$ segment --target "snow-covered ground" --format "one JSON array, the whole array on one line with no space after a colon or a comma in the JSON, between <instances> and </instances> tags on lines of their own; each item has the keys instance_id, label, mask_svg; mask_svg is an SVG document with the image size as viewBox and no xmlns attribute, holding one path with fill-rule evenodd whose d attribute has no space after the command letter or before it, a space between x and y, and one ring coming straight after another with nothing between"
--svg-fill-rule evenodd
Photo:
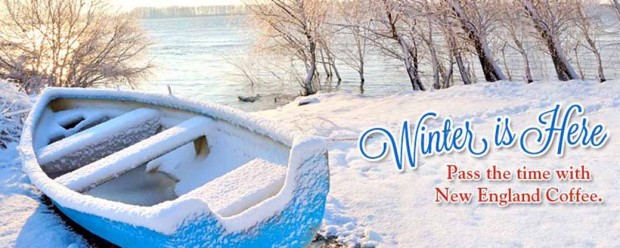
<instances>
[{"instance_id":1,"label":"snow-covered ground","mask_svg":"<svg viewBox=\"0 0 620 248\"><path fill-rule=\"evenodd\" d=\"M620 164L620 144L614 135L620 131L620 82L612 81L604 84L577 82L557 82L526 84L518 83L485 83L469 86L460 86L433 92L405 93L388 97L372 98L343 93L321 94L305 100L314 103L300 107L293 103L280 109L261 112L260 115L309 133L328 137L331 142L330 151L331 187L321 234L337 236L341 243L407 247L421 246L444 247L451 245L466 246L548 246L552 247L571 246L615 246L620 228ZM379 163L363 160L357 148L357 139L364 130L377 126L385 126L399 138L402 121L407 119L414 123L425 112L433 110L443 117L451 117L455 123L472 120L476 134L491 137L496 116L510 116L515 131L534 124L539 113L553 107L556 102L583 104L592 123L604 123L610 131L611 138L603 149L570 148L561 159L551 154L538 158L528 158L517 149L492 150L486 157L477 159L465 153L455 153L439 156L421 158L418 170L399 173L390 155ZM441 205L434 203L434 187L438 186L473 191L478 185L486 185L493 189L510 187L520 190L556 185L567 190L574 186L580 186L589 191L599 193L604 197L604 203L591 205L513 205L503 208L492 205ZM446 164L456 164L468 170L482 170L493 165L506 169L514 169L524 166L541 169L567 168L571 165L586 165L593 173L593 181L581 183L559 182L532 183L515 182L489 183L483 180L479 182L450 182L446 181ZM378 139L370 142L383 142Z\"/></svg>"},{"instance_id":2,"label":"snow-covered ground","mask_svg":"<svg viewBox=\"0 0 620 248\"><path fill-rule=\"evenodd\" d=\"M19 116L21 111L30 108L30 99L8 83L0 80L0 132L2 136L0 140L13 141L4 149L0 145L0 247L66 247L72 244L79 246L86 246L86 242L78 235L70 231L63 223L60 218L41 202L41 193L29 183L27 176L21 171L21 162L16 149L20 125Z\"/></svg>"},{"instance_id":3,"label":"snow-covered ground","mask_svg":"<svg viewBox=\"0 0 620 248\"><path fill-rule=\"evenodd\" d=\"M1 185L0 194L0 247L66 247L73 244L79 247L86 247L86 241L80 236L70 231L63 223L60 218L56 215L45 205L41 201L41 193L33 186L29 182L28 178L21 170L21 165L15 143L5 150L0 150L0 181Z\"/></svg>"},{"instance_id":4,"label":"snow-covered ground","mask_svg":"<svg viewBox=\"0 0 620 248\"><path fill-rule=\"evenodd\" d=\"M409 247L418 246L479 246L614 246L620 229L620 163L617 159L620 151L620 144L614 136L620 129L620 81L610 81L603 84L580 82L551 82L526 85L522 83L484 83L468 86L457 86L443 91L407 93L385 97L366 97L345 92L322 94L298 99L310 103L299 107L297 101L278 109L254 113L282 124L282 128L293 128L311 134L327 137L330 145L331 187L321 233L325 236L336 236L339 242L348 245L368 245ZM490 137L496 116L510 116L515 131L534 124L539 113L552 107L557 103L582 103L592 123L604 123L612 136L603 149L569 148L561 159L551 154L537 158L528 158L515 148L491 151L485 158L473 158L465 152L420 158L418 170L399 173L390 157L378 162L363 160L357 148L357 139L364 130L377 126L383 126L395 132L399 131L405 119L415 122L424 112L433 110L443 117L449 117L456 123L471 120L478 135ZM40 201L40 194L28 181L21 171L14 142L8 149L0 150L0 247L31 247L43 244L48 247L65 247L71 244L82 246L86 244L82 238L70 231ZM513 205L503 208L492 205L443 205L434 203L434 186L451 187L457 190L472 190L480 184L495 189L511 187L521 190L556 185L563 189L577 186L599 193L605 200L603 204L583 205ZM485 169L493 164L506 169L515 169L523 166L552 169L584 164L591 170L594 180L587 182L548 182L542 183L494 182L448 182L445 178L446 164L457 164L466 169ZM382 141L374 138L373 143Z\"/></svg>"}]
</instances>

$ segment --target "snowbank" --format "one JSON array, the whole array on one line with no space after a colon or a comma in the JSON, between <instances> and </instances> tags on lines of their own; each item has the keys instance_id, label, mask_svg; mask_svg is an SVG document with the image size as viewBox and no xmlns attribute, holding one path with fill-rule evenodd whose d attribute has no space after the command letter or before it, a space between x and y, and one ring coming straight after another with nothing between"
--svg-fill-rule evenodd
<instances>
[{"instance_id":1,"label":"snowbank","mask_svg":"<svg viewBox=\"0 0 620 248\"><path fill-rule=\"evenodd\" d=\"M41 193L29 181L27 177L21 170L21 162L16 148L21 130L20 113L24 110L30 110L30 100L25 94L18 92L16 88L5 81L0 80L0 207L0 247L34 247L41 246L43 241L45 246L52 247L65 247L74 244L80 247L86 246L86 242L78 235L69 230L59 217L41 203Z\"/></svg>"},{"instance_id":2,"label":"snowbank","mask_svg":"<svg viewBox=\"0 0 620 248\"><path fill-rule=\"evenodd\" d=\"M617 178L620 174L620 161L616 158L620 152L620 144L613 134L620 130L620 81L602 83L576 82L552 82L527 84L505 82L458 86L441 91L406 93L384 97L366 97L355 94L333 93L316 95L309 100L303 98L276 110L263 111L258 114L309 134L329 137L331 185L321 232L324 236L337 236L339 242L351 245L414 247L419 246L443 247L452 245L465 246L493 245L514 246L617 246L616 234L620 232L620 184ZM450 117L456 124L471 119L476 133L490 138L495 116L511 116L516 131L534 123L540 111L551 108L556 103L582 103L591 121L605 124L612 135L606 146L598 150L574 148L567 151L562 159L551 154L538 158L528 158L515 149L492 150L485 158L473 158L464 152L421 158L418 170L399 173L390 156L380 162L369 162L361 158L356 143L360 134L371 127L382 126L394 132L400 131L404 119L415 121L424 113L433 110L443 117ZM507 169L515 169L525 165L534 168L563 168L572 165L586 164L594 176L592 182L574 184L603 195L605 203L601 205L515 205L504 208L488 205L439 205L434 202L434 187L443 186L472 191L477 186L488 182L477 183L447 182L445 178L446 164L455 163L466 169L484 169L494 164ZM488 185L499 188L509 187L526 190L537 185L542 187L557 184L564 188L573 184L554 182L536 184L508 183ZM299 107L298 102L310 103Z\"/></svg>"},{"instance_id":3,"label":"snowbank","mask_svg":"<svg viewBox=\"0 0 620 248\"><path fill-rule=\"evenodd\" d=\"M30 101L27 95L18 91L14 85L6 81L0 79L0 149L7 148L8 144L19 140L19 136L21 132L22 119L27 115L27 111L30 109L31 105Z\"/></svg>"}]
</instances>

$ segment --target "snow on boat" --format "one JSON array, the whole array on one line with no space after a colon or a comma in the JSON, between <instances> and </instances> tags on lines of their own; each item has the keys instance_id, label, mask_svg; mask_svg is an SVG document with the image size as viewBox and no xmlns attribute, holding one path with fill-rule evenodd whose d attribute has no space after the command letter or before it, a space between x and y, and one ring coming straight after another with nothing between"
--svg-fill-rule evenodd
<instances>
[{"instance_id":1,"label":"snow on boat","mask_svg":"<svg viewBox=\"0 0 620 248\"><path fill-rule=\"evenodd\" d=\"M313 237L322 219L329 186L329 174L326 148L319 138L300 137L293 132L282 131L274 124L251 115L224 107L178 99L168 96L119 91L51 88L43 93L27 119L19 148L23 158L23 169L35 186L48 196L61 212L89 231L117 245L124 247L198 246L205 247L253 247L276 246L299 247L307 245Z\"/></svg>"}]
</instances>

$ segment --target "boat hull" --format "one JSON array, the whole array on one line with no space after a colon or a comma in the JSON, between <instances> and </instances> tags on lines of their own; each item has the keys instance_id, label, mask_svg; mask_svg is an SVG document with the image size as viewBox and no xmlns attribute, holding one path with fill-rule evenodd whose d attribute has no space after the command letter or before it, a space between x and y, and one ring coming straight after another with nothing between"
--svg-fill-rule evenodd
<instances>
[{"instance_id":1,"label":"boat hull","mask_svg":"<svg viewBox=\"0 0 620 248\"><path fill-rule=\"evenodd\" d=\"M304 247L312 240L322 220L329 188L329 173L327 152L323 143L318 138L297 138L294 134L268 132L274 128L261 128L269 123L220 106L166 98L162 96L151 96L143 94L123 93L112 100L129 101L178 109L209 117L234 122L234 124L286 144L291 147L290 157L285 184L278 194L235 216L222 217L210 210L207 202L180 197L179 199L149 207L129 205L97 198L73 191L57 183L43 172L37 162L33 145L33 133L45 106L53 100L61 98L80 98L105 100L115 91L81 90L77 91L55 89L45 93L27 120L20 148L24 161L24 170L34 184L51 199L54 205L69 218L90 232L110 242L123 247L169 247L173 246L216 247Z\"/></svg>"}]
</instances>

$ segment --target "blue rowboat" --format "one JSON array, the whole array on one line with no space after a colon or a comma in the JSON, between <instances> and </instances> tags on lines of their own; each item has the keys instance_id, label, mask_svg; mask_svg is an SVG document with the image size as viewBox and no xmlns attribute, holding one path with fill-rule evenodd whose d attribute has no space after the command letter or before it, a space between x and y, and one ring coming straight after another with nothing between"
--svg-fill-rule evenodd
<instances>
[{"instance_id":1,"label":"blue rowboat","mask_svg":"<svg viewBox=\"0 0 620 248\"><path fill-rule=\"evenodd\" d=\"M171 246L226 247L260 247L271 246L304 247L311 241L321 223L329 187L329 175L327 151L321 139L300 135L252 115L221 106L178 99L172 96L157 95L123 91L49 88L41 95L26 121L20 145L24 171L35 185L69 218L97 236L123 247L167 247Z\"/></svg>"}]
</instances>

